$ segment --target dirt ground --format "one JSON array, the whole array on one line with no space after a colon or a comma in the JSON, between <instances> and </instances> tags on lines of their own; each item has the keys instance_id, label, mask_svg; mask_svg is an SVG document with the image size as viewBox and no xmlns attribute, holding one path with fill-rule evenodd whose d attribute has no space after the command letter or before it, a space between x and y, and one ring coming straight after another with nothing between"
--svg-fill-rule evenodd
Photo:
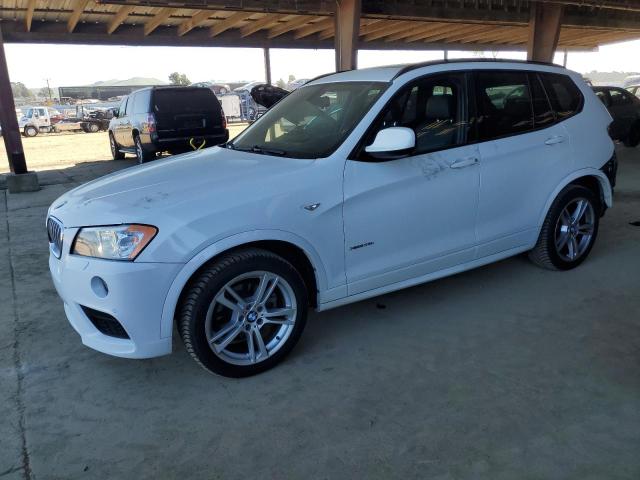
<instances>
[{"instance_id":1,"label":"dirt ground","mask_svg":"<svg viewBox=\"0 0 640 480\"><path fill-rule=\"evenodd\" d=\"M30 138L22 138L28 169L34 171L66 168L84 162L111 160L108 137L106 132L92 133L70 132L57 134L43 134ZM0 174L10 172L4 142L0 141ZM229 126L230 138L234 137L246 128L247 124L234 124Z\"/></svg>"}]
</instances>

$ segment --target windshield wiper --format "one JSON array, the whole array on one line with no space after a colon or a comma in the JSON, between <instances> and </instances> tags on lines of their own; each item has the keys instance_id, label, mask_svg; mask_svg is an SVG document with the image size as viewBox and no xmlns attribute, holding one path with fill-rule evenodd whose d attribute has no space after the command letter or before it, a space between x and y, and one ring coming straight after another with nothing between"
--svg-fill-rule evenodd
<instances>
[{"instance_id":1,"label":"windshield wiper","mask_svg":"<svg viewBox=\"0 0 640 480\"><path fill-rule=\"evenodd\" d=\"M255 153L271 155L282 156L286 155L287 152L283 150L275 149L270 149L261 147L257 145L255 145L250 149L247 150Z\"/></svg>"}]
</instances>

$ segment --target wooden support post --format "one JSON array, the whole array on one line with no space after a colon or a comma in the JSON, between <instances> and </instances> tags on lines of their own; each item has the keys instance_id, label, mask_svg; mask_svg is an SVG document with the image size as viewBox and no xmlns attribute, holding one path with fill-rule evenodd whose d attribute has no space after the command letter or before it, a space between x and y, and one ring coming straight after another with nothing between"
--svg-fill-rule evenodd
<instances>
[{"instance_id":1,"label":"wooden support post","mask_svg":"<svg viewBox=\"0 0 640 480\"><path fill-rule=\"evenodd\" d=\"M0 26L0 123L2 130L2 134L6 149L10 170L13 174L22 174L27 173L26 162L15 110L15 105L10 83L4 48L4 42L2 36L2 30Z\"/></svg>"},{"instance_id":2,"label":"wooden support post","mask_svg":"<svg viewBox=\"0 0 640 480\"><path fill-rule=\"evenodd\" d=\"M527 50L527 59L533 61L548 62L552 62L558 42L562 20L563 6L559 4L551 4L535 2L530 4L529 36Z\"/></svg>"},{"instance_id":3,"label":"wooden support post","mask_svg":"<svg viewBox=\"0 0 640 480\"><path fill-rule=\"evenodd\" d=\"M337 71L357 69L357 55L361 10L361 0L336 0L335 37L335 45L336 67Z\"/></svg>"},{"instance_id":4,"label":"wooden support post","mask_svg":"<svg viewBox=\"0 0 640 480\"><path fill-rule=\"evenodd\" d=\"M268 47L263 48L264 52L264 59L265 75L265 79L267 84L272 84L271 79L272 81L271 74L270 52L270 50Z\"/></svg>"}]
</instances>

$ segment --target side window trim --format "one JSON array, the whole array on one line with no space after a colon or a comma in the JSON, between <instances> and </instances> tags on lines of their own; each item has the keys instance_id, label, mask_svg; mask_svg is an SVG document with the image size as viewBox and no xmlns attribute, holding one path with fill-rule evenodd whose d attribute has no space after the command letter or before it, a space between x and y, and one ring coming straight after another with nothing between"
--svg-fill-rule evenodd
<instances>
[{"instance_id":1,"label":"side window trim","mask_svg":"<svg viewBox=\"0 0 640 480\"><path fill-rule=\"evenodd\" d=\"M374 130L378 128L387 109L396 98L407 93L420 82L431 77L435 77L456 74L462 77L461 105L458 105L458 109L462 109L461 114L464 121L469 122L469 109L468 105L469 101L469 83L468 78L472 71L470 70L452 70L454 71L436 72L429 73L413 79L409 81L398 89L385 104L379 113L363 134L352 151L347 157L348 160L371 163L377 163L382 161L364 158L364 150L366 146L367 140ZM441 148L433 149L435 150L414 154L414 153L402 158L407 158L461 147L469 144L467 133L463 133L460 143ZM409 93L404 101L404 106L408 103L410 94ZM459 130L465 130L460 127Z\"/></svg>"}]
</instances>

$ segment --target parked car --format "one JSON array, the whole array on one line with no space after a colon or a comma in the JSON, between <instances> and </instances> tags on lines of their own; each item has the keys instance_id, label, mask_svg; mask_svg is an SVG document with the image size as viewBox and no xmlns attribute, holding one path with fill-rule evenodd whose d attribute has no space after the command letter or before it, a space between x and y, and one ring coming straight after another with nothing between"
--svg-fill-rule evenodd
<instances>
[{"instance_id":1,"label":"parked car","mask_svg":"<svg viewBox=\"0 0 640 480\"><path fill-rule=\"evenodd\" d=\"M625 87L627 91L628 91L633 95L639 98L640 98L640 82L637 83L639 84L636 84Z\"/></svg>"},{"instance_id":2,"label":"parked car","mask_svg":"<svg viewBox=\"0 0 640 480\"><path fill-rule=\"evenodd\" d=\"M640 142L640 98L633 95L625 89L616 87L592 87L598 97L607 108L613 119L610 129L611 138L621 141L628 147L636 147Z\"/></svg>"},{"instance_id":3,"label":"parked car","mask_svg":"<svg viewBox=\"0 0 640 480\"><path fill-rule=\"evenodd\" d=\"M230 86L226 84L220 84L209 82L200 82L190 85L193 86L206 87L211 89L216 95L223 95L229 93L231 90Z\"/></svg>"},{"instance_id":4,"label":"parked car","mask_svg":"<svg viewBox=\"0 0 640 480\"><path fill-rule=\"evenodd\" d=\"M292 81L287 84L287 90L291 91L295 90L300 87L309 82L309 79L297 79Z\"/></svg>"},{"instance_id":5,"label":"parked car","mask_svg":"<svg viewBox=\"0 0 640 480\"><path fill-rule=\"evenodd\" d=\"M173 154L180 153L196 148L209 147L224 143L228 140L229 133L226 127L226 118L219 101L211 90L205 87L188 87L163 86L145 88L134 92L123 99L109 126L109 136L111 152L114 159L121 159L128 153L136 155L140 164L154 159L159 152L168 151Z\"/></svg>"},{"instance_id":6,"label":"parked car","mask_svg":"<svg viewBox=\"0 0 640 480\"><path fill-rule=\"evenodd\" d=\"M614 145L606 130L612 117L579 75L557 66L523 62L451 61L358 70L319 77L285 97L231 142L218 147L113 174L72 190L54 202L47 214L51 273L68 318L87 346L112 355L138 359L171 353L174 324L190 355L205 369L231 377L249 376L273 367L289 353L303 332L309 307L322 311L432 280L526 252L534 263L547 269L570 270L584 262L596 241L600 217L611 204L616 163Z\"/></svg>"}]
</instances>

